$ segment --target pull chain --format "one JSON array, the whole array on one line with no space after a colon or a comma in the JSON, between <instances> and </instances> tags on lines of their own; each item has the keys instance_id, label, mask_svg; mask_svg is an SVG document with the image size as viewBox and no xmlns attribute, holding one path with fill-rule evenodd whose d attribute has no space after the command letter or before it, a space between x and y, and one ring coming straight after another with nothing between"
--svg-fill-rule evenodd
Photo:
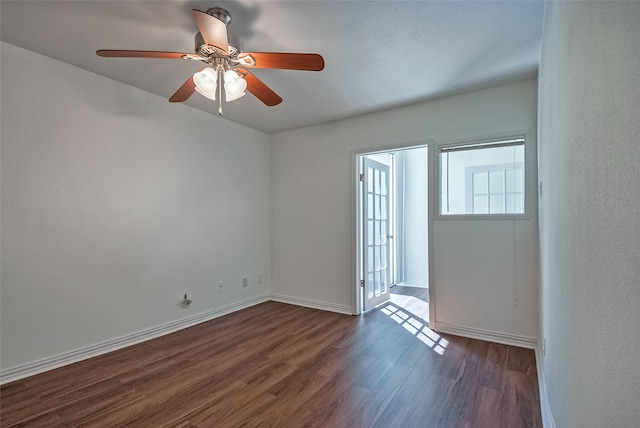
<instances>
[{"instance_id":1,"label":"pull chain","mask_svg":"<svg viewBox=\"0 0 640 428\"><path fill-rule=\"evenodd\" d=\"M219 101L219 105L218 112L221 117L222 115L222 77L223 79L222 70L218 68L218 83L219 95L218 97Z\"/></svg>"}]
</instances>

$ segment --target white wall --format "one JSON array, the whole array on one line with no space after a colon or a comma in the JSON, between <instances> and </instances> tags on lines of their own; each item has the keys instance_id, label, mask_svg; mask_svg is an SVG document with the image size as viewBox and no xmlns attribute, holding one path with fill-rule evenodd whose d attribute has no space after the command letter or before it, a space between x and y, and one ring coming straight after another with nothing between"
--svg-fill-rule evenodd
<instances>
[{"instance_id":1,"label":"white wall","mask_svg":"<svg viewBox=\"0 0 640 428\"><path fill-rule=\"evenodd\" d=\"M404 260L404 273L403 277L404 285L427 287L428 283L428 277L427 214L427 176L428 170L427 163L427 147L423 147L403 151L404 165L403 171L404 189L404 206L403 215L404 235L402 239Z\"/></svg>"},{"instance_id":2,"label":"white wall","mask_svg":"<svg viewBox=\"0 0 640 428\"><path fill-rule=\"evenodd\" d=\"M503 132L537 128L537 80L529 80L439 100L335 122L271 135L271 231L272 293L347 307L354 304L354 240L352 155L354 151L433 139L441 141L480 137ZM516 223L491 221L439 220L434 225L435 280L433 284L436 300L436 321L453 326L469 327L533 340L538 334L538 273L537 219L535 206L533 218ZM479 279L475 268L479 263L492 268ZM492 246L494 256L488 256L487 245ZM530 141L535 144L535 130Z\"/></svg>"},{"instance_id":3,"label":"white wall","mask_svg":"<svg viewBox=\"0 0 640 428\"><path fill-rule=\"evenodd\" d=\"M48 58L2 43L1 48L2 123L1 134L1 235L1 366L4 370L107 341L266 294L269 288L269 135L218 118ZM178 304L186 291L194 303L185 310ZM225 282L224 294L217 294L217 281ZM240 286L243 276L250 280L247 289ZM262 274L265 282L257 284L257 274Z\"/></svg>"},{"instance_id":4,"label":"white wall","mask_svg":"<svg viewBox=\"0 0 640 428\"><path fill-rule=\"evenodd\" d=\"M551 418L557 427L640 427L640 68L640 2L548 2L546 12L540 74L540 117L539 176L544 190L540 202L541 286L541 336L546 339L546 355L541 358L543 383L546 388Z\"/></svg>"}]
</instances>

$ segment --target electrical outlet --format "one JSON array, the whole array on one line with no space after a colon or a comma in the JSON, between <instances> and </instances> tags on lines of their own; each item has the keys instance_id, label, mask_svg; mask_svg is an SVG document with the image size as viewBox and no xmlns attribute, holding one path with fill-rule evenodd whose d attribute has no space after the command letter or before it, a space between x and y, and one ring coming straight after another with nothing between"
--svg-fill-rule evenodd
<instances>
[{"instance_id":1,"label":"electrical outlet","mask_svg":"<svg viewBox=\"0 0 640 428\"><path fill-rule=\"evenodd\" d=\"M263 280L261 273L260 275L258 275L257 279L257 283L260 284L264 281Z\"/></svg>"},{"instance_id":2,"label":"electrical outlet","mask_svg":"<svg viewBox=\"0 0 640 428\"><path fill-rule=\"evenodd\" d=\"M223 292L223 282L218 282L218 294L222 294Z\"/></svg>"},{"instance_id":3,"label":"electrical outlet","mask_svg":"<svg viewBox=\"0 0 640 428\"><path fill-rule=\"evenodd\" d=\"M242 279L243 287L247 287L248 283L248 279L246 278L244 278Z\"/></svg>"}]
</instances>

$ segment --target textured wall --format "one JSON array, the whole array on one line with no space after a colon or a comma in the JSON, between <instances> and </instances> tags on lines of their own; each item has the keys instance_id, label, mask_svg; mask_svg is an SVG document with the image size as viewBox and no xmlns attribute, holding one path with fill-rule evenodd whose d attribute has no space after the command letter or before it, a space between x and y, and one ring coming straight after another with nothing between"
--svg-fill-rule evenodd
<instances>
[{"instance_id":1,"label":"textured wall","mask_svg":"<svg viewBox=\"0 0 640 428\"><path fill-rule=\"evenodd\" d=\"M546 340L546 355L542 359L543 373L552 415L557 427L640 427L640 83L640 2L548 2L541 62L539 90L539 178L544 189L540 204L541 264L541 334Z\"/></svg>"},{"instance_id":2,"label":"textured wall","mask_svg":"<svg viewBox=\"0 0 640 428\"><path fill-rule=\"evenodd\" d=\"M409 285L413 285L426 287L428 283L428 266L427 229L428 223L424 220L427 216L427 158L428 154L426 147L404 151L404 197L405 209L403 213L404 217L404 276L403 280Z\"/></svg>"},{"instance_id":3,"label":"textured wall","mask_svg":"<svg viewBox=\"0 0 640 428\"><path fill-rule=\"evenodd\" d=\"M355 294L353 193L354 185L352 155L355 151L428 140L445 141L474 138L517 130L533 129L531 143L535 146L535 130L537 119L537 84L534 79L345 120L271 135L271 233L272 287L273 293L342 305L352 305ZM507 221L466 220L440 220L433 226L436 282L430 285L436 290L436 319L451 324L534 338L538 333L538 252L537 207L533 198L533 215L529 220ZM478 260L486 267L486 274L478 281ZM486 249L488 241L494 250L490 255ZM517 293L518 305L514 307L514 297ZM535 195L535 177L532 190Z\"/></svg>"},{"instance_id":4,"label":"textured wall","mask_svg":"<svg viewBox=\"0 0 640 428\"><path fill-rule=\"evenodd\" d=\"M34 53L2 43L2 171L1 361L3 370L186 318L268 292L269 246L268 214L269 136L232 123ZM186 291L194 302L187 310L178 304ZM225 281L225 293L217 294L217 281ZM250 278L249 288L242 288L242 277ZM262 273L265 281L257 285L257 274Z\"/></svg>"}]
</instances>

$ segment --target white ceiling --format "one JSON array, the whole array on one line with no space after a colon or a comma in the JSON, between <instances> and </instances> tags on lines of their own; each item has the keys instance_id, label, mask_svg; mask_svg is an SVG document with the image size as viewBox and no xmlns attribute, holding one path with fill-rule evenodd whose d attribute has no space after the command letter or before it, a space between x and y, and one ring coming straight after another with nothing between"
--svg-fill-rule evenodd
<instances>
[{"instance_id":1,"label":"white ceiling","mask_svg":"<svg viewBox=\"0 0 640 428\"><path fill-rule=\"evenodd\" d=\"M254 0L226 1L2 1L0 5L0 33L4 41L168 98L201 66L202 62L160 59L102 58L94 54L97 49L124 49L193 52L197 28L191 17L191 8L205 10L218 5L232 12L232 20L228 28L242 39L246 51L320 53L325 59L325 70L318 72L260 69L253 73L284 99L279 106L267 107L251 95L223 105L225 118L269 133L311 125L537 76L544 6L544 1L258 1ZM195 93L185 104L217 116L217 104Z\"/></svg>"}]
</instances>

